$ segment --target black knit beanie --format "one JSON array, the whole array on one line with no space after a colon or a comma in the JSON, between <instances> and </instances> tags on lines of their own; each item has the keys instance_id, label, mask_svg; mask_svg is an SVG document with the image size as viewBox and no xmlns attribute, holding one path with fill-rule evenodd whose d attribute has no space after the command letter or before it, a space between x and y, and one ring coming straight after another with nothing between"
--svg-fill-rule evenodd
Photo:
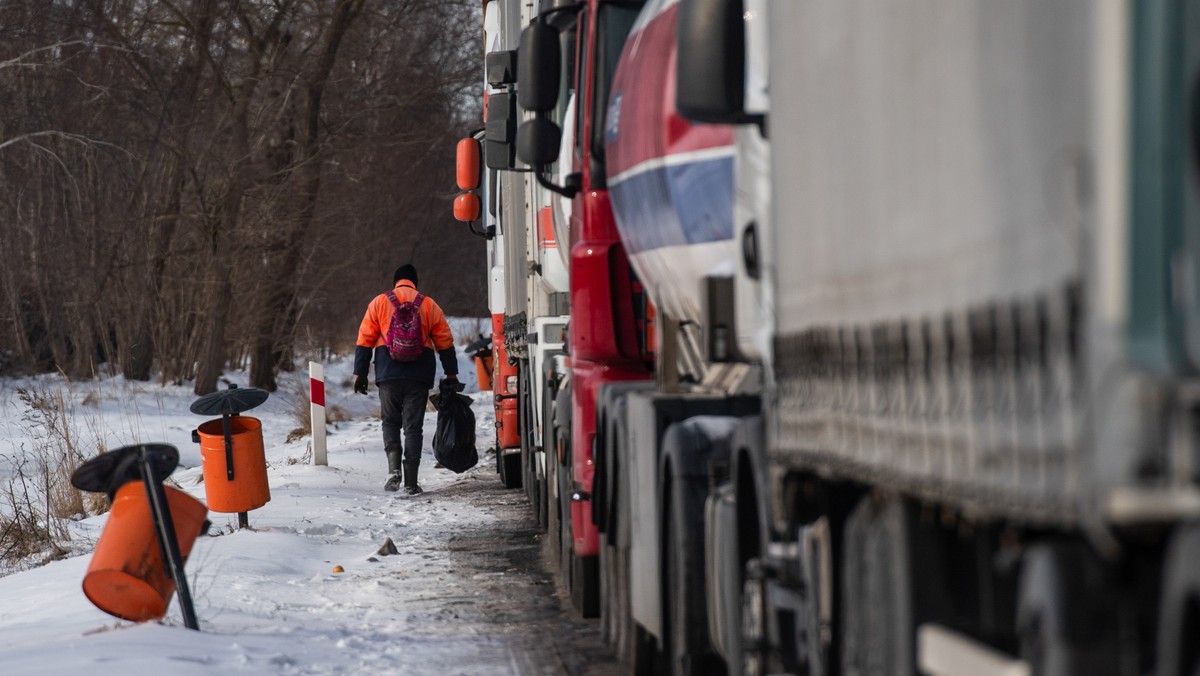
<instances>
[{"instance_id":1,"label":"black knit beanie","mask_svg":"<svg viewBox=\"0 0 1200 676\"><path fill-rule=\"evenodd\" d=\"M418 283L418 277L416 269L413 265L407 263L400 266L395 270L393 282L394 285L400 281L405 279L411 281L415 287Z\"/></svg>"}]
</instances>

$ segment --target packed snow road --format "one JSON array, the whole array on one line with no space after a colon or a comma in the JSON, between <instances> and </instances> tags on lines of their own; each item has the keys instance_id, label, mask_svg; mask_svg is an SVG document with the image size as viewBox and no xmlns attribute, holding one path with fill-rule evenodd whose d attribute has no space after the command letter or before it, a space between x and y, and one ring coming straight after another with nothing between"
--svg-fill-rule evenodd
<instances>
[{"instance_id":1,"label":"packed snow road","mask_svg":"<svg viewBox=\"0 0 1200 676\"><path fill-rule=\"evenodd\" d=\"M201 631L186 630L175 602L162 622L137 624L116 619L93 607L79 588L107 515L83 518L72 524L71 557L0 578L0 660L5 674L245 673L306 674L572 674L594 676L622 673L609 649L601 643L596 622L576 619L544 563L542 540L522 491L502 488L486 449L493 422L489 393L474 394L481 455L479 466L461 475L435 468L430 446L437 414L427 413L421 479L425 494L384 493L385 466L373 387L371 398L331 394L330 405L342 405L351 418L330 428L328 466L312 466L307 439L286 441L290 404L282 393L249 414L262 419L272 500L249 514L250 530L237 530L237 515L209 512L214 536L198 538L185 567ZM202 474L190 432L201 419L187 413L187 390L110 382L94 385L73 384L67 398L92 398L85 429L110 431L109 448L135 441L166 441L180 448L184 464L171 477L181 488L204 500ZM0 388L0 454L10 457L36 446L35 432L19 421L28 417L10 388ZM128 422L132 410L141 420L135 426Z\"/></svg>"}]
</instances>

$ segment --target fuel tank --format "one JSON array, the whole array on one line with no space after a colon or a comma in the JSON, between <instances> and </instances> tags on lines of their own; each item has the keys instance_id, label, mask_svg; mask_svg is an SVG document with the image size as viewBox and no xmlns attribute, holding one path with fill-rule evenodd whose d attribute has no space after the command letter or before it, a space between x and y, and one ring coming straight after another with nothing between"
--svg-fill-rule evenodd
<instances>
[{"instance_id":1,"label":"fuel tank","mask_svg":"<svg viewBox=\"0 0 1200 676\"><path fill-rule=\"evenodd\" d=\"M604 136L609 190L620 234L636 272L659 310L678 320L701 321L701 278L711 274L733 275L736 271L733 217L734 191L734 136L731 126L695 124L679 116L675 108L676 19L679 6L678 0L652 0L644 7L619 57L608 106Z\"/></svg>"}]
</instances>

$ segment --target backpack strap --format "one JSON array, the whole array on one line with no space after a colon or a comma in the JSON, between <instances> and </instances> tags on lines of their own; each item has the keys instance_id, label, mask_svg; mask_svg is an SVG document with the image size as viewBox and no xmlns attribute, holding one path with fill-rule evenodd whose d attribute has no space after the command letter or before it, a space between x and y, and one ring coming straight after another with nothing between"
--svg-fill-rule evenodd
<instances>
[{"instance_id":1,"label":"backpack strap","mask_svg":"<svg viewBox=\"0 0 1200 676\"><path fill-rule=\"evenodd\" d=\"M389 300L395 307L399 308L400 304L401 304L393 290L389 290L385 294ZM419 292L412 302L419 307L425 298L424 293Z\"/></svg>"}]
</instances>

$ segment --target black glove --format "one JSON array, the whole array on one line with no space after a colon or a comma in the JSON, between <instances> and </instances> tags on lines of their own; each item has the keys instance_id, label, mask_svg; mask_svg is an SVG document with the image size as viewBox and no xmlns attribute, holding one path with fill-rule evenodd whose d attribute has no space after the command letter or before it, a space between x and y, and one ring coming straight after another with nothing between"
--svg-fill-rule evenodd
<instances>
[{"instance_id":1,"label":"black glove","mask_svg":"<svg viewBox=\"0 0 1200 676\"><path fill-rule=\"evenodd\" d=\"M448 375L440 383L440 391L457 392L461 392L466 386L458 380L456 375Z\"/></svg>"},{"instance_id":2,"label":"black glove","mask_svg":"<svg viewBox=\"0 0 1200 676\"><path fill-rule=\"evenodd\" d=\"M366 375L359 375L355 374L354 389L355 393L366 395L368 392L368 380Z\"/></svg>"}]
</instances>

